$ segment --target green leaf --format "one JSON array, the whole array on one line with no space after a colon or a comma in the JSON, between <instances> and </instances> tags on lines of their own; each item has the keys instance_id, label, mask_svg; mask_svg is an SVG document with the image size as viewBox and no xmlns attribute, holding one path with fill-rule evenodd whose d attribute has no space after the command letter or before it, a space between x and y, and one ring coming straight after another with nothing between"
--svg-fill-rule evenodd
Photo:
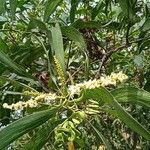
<instances>
[{"instance_id":1,"label":"green leaf","mask_svg":"<svg viewBox=\"0 0 150 150\"><path fill-rule=\"evenodd\" d=\"M96 133L98 136L102 141L105 145L107 149L108 150L112 150L112 148L110 144L107 140L99 130L100 129L98 129L95 127L89 122L88 122L93 129Z\"/></svg>"},{"instance_id":2,"label":"green leaf","mask_svg":"<svg viewBox=\"0 0 150 150\"><path fill-rule=\"evenodd\" d=\"M122 10L122 11L127 19L129 19L129 21L133 21L134 19L134 13L132 4L130 0L118 0L119 3Z\"/></svg>"},{"instance_id":3,"label":"green leaf","mask_svg":"<svg viewBox=\"0 0 150 150\"><path fill-rule=\"evenodd\" d=\"M21 75L26 76L33 78L30 74L25 71L26 69L21 66L20 66L17 64L10 58L1 50L0 51L0 61L5 64L5 65L9 67L9 69L11 69Z\"/></svg>"},{"instance_id":4,"label":"green leaf","mask_svg":"<svg viewBox=\"0 0 150 150\"><path fill-rule=\"evenodd\" d=\"M142 29L143 32L148 31L150 28L150 16L146 18L146 20L143 25L141 29Z\"/></svg>"},{"instance_id":5,"label":"green leaf","mask_svg":"<svg viewBox=\"0 0 150 150\"><path fill-rule=\"evenodd\" d=\"M6 0L0 0L0 15L5 12L5 4Z\"/></svg>"},{"instance_id":6,"label":"green leaf","mask_svg":"<svg viewBox=\"0 0 150 150\"><path fill-rule=\"evenodd\" d=\"M3 52L8 52L9 48L8 46L2 38L0 36L0 46L2 51L3 49Z\"/></svg>"},{"instance_id":7,"label":"green leaf","mask_svg":"<svg viewBox=\"0 0 150 150\"><path fill-rule=\"evenodd\" d=\"M120 105L110 92L108 92L105 88L101 87L102 88L89 89L85 90L83 94L84 94L84 98L87 99L93 99L97 100L99 96L99 99L100 99L107 104L112 106L115 110L117 114L117 117L121 120L129 127L134 131L136 132L148 140L150 140L150 132L146 129L136 120ZM97 101L99 102L101 101ZM95 96L96 95L98 96ZM111 114L111 111L110 112Z\"/></svg>"},{"instance_id":8,"label":"green leaf","mask_svg":"<svg viewBox=\"0 0 150 150\"><path fill-rule=\"evenodd\" d=\"M31 18L28 26L28 29L31 29L29 30L34 29L38 27L40 30L46 31L47 29L45 23L40 20L33 18Z\"/></svg>"},{"instance_id":9,"label":"green leaf","mask_svg":"<svg viewBox=\"0 0 150 150\"><path fill-rule=\"evenodd\" d=\"M62 27L61 28L62 34L69 38L71 40L75 42L78 47L82 50L85 56L85 61L86 59L85 64L85 73L86 77L88 77L89 71L89 57L87 55L87 47L84 39L81 33L76 29L72 26L64 26Z\"/></svg>"},{"instance_id":10,"label":"green leaf","mask_svg":"<svg viewBox=\"0 0 150 150\"><path fill-rule=\"evenodd\" d=\"M149 107L150 107L150 93L144 90L136 88L137 87L132 87L128 86L130 87L119 88L112 91L111 92L111 93L115 98L118 102L130 102L136 104L143 105Z\"/></svg>"},{"instance_id":11,"label":"green leaf","mask_svg":"<svg viewBox=\"0 0 150 150\"><path fill-rule=\"evenodd\" d=\"M80 0L71 0L71 4L70 15L70 19L71 23L74 22L76 11L76 9Z\"/></svg>"},{"instance_id":12,"label":"green leaf","mask_svg":"<svg viewBox=\"0 0 150 150\"><path fill-rule=\"evenodd\" d=\"M105 6L103 0L100 0L100 2L98 2L98 4L93 8L92 13L92 20L94 20L102 8Z\"/></svg>"},{"instance_id":13,"label":"green leaf","mask_svg":"<svg viewBox=\"0 0 150 150\"><path fill-rule=\"evenodd\" d=\"M60 120L55 120L53 119L51 120L45 125L40 128L30 140L28 143L27 142L24 148L24 150L30 150L31 148L31 144L32 146L32 150L41 150L41 149L47 142L51 137L51 135L56 126L60 124L60 122L61 124L63 120L62 119Z\"/></svg>"},{"instance_id":14,"label":"green leaf","mask_svg":"<svg viewBox=\"0 0 150 150\"><path fill-rule=\"evenodd\" d=\"M0 131L0 149L4 149L7 146L12 142L21 136L28 132L44 123L53 116L57 112L58 108L54 108L49 110L43 111L42 111L32 114L28 116L26 116L12 123L11 124Z\"/></svg>"},{"instance_id":15,"label":"green leaf","mask_svg":"<svg viewBox=\"0 0 150 150\"><path fill-rule=\"evenodd\" d=\"M45 8L44 17L44 21L47 22L49 18L49 17L55 10L59 4L62 0L48 0L46 3Z\"/></svg>"},{"instance_id":16,"label":"green leaf","mask_svg":"<svg viewBox=\"0 0 150 150\"><path fill-rule=\"evenodd\" d=\"M58 23L56 23L55 27L52 27L51 30L51 46L52 50L55 54L56 57L60 64L62 69L64 72L65 75L65 59L64 55L63 40L62 35L60 27Z\"/></svg>"},{"instance_id":17,"label":"green leaf","mask_svg":"<svg viewBox=\"0 0 150 150\"><path fill-rule=\"evenodd\" d=\"M72 23L72 26L78 29L90 28L93 29L98 29L102 28L102 23L99 21L84 21L80 19L79 18L76 22Z\"/></svg>"},{"instance_id":18,"label":"green leaf","mask_svg":"<svg viewBox=\"0 0 150 150\"><path fill-rule=\"evenodd\" d=\"M62 34L69 38L71 40L75 42L78 47L82 50L86 50L87 48L86 49L86 44L82 35L78 30L71 26L64 26L62 27L61 28Z\"/></svg>"},{"instance_id":19,"label":"green leaf","mask_svg":"<svg viewBox=\"0 0 150 150\"><path fill-rule=\"evenodd\" d=\"M9 0L10 6L10 11L12 19L12 20L15 19L15 15L18 2L18 0Z\"/></svg>"}]
</instances>

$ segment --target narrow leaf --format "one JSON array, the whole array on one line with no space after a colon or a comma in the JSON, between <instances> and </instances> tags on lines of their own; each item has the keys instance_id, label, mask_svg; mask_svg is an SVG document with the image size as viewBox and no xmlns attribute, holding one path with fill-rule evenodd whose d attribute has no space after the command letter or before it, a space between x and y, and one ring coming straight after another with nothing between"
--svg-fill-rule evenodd
<instances>
[{"instance_id":1,"label":"narrow leaf","mask_svg":"<svg viewBox=\"0 0 150 150\"><path fill-rule=\"evenodd\" d=\"M37 127L44 123L53 116L57 112L58 108L52 108L54 109L43 111L41 111L30 115L20 119L12 123L11 124L0 131L0 149L4 149L7 146L12 142L24 134Z\"/></svg>"},{"instance_id":2,"label":"narrow leaf","mask_svg":"<svg viewBox=\"0 0 150 150\"><path fill-rule=\"evenodd\" d=\"M71 23L74 22L76 11L76 9L80 0L71 0L71 4L70 15L70 19Z\"/></svg>"},{"instance_id":3,"label":"narrow leaf","mask_svg":"<svg viewBox=\"0 0 150 150\"><path fill-rule=\"evenodd\" d=\"M112 150L112 149L110 144L100 131L96 128L89 122L90 125L99 137L105 145L107 149L108 150Z\"/></svg>"},{"instance_id":4,"label":"narrow leaf","mask_svg":"<svg viewBox=\"0 0 150 150\"><path fill-rule=\"evenodd\" d=\"M15 17L15 14L18 2L18 0L9 0L10 6L10 10L12 19L16 18Z\"/></svg>"},{"instance_id":5,"label":"narrow leaf","mask_svg":"<svg viewBox=\"0 0 150 150\"><path fill-rule=\"evenodd\" d=\"M63 70L65 74L65 62L64 53L63 42L61 30L59 24L57 23L54 28L53 26L51 29L51 41L52 39L51 44L52 51L56 54L55 55L60 64L62 69L63 69Z\"/></svg>"},{"instance_id":6,"label":"narrow leaf","mask_svg":"<svg viewBox=\"0 0 150 150\"><path fill-rule=\"evenodd\" d=\"M14 71L21 75L26 76L33 78L32 76L25 71L26 69L21 66L20 66L17 64L10 58L2 51L0 49L0 61Z\"/></svg>"},{"instance_id":7,"label":"narrow leaf","mask_svg":"<svg viewBox=\"0 0 150 150\"><path fill-rule=\"evenodd\" d=\"M45 6L44 19L45 22L47 22L49 18L49 17L55 10L59 4L62 0L48 0Z\"/></svg>"},{"instance_id":8,"label":"narrow leaf","mask_svg":"<svg viewBox=\"0 0 150 150\"><path fill-rule=\"evenodd\" d=\"M145 22L144 23L142 27L142 31L144 32L149 30L150 28L150 16L148 17L147 17Z\"/></svg>"},{"instance_id":9,"label":"narrow leaf","mask_svg":"<svg viewBox=\"0 0 150 150\"><path fill-rule=\"evenodd\" d=\"M137 87L129 87L131 86L127 87L116 89L112 91L111 92L111 93L115 98L118 102L130 102L136 104L144 105L148 107L150 107L150 93L144 90L136 88Z\"/></svg>"},{"instance_id":10,"label":"narrow leaf","mask_svg":"<svg viewBox=\"0 0 150 150\"><path fill-rule=\"evenodd\" d=\"M97 100L97 98L95 99L95 95L101 99L101 100L97 102L100 102L102 100L104 102L109 105L113 106L116 112L119 119L120 119L129 127L134 131L138 133L142 136L148 140L150 140L150 132L146 129L136 120L118 103L111 93L106 90L105 88L101 87L102 88L91 89L85 90L84 94L84 98L87 99L91 99L89 98L93 99Z\"/></svg>"},{"instance_id":11,"label":"narrow leaf","mask_svg":"<svg viewBox=\"0 0 150 150\"><path fill-rule=\"evenodd\" d=\"M5 12L5 4L6 0L0 0L0 15Z\"/></svg>"},{"instance_id":12,"label":"narrow leaf","mask_svg":"<svg viewBox=\"0 0 150 150\"><path fill-rule=\"evenodd\" d=\"M50 137L54 129L58 124L62 123L63 120L52 120L54 119L51 120L45 125L40 128L36 134L35 132L35 135L31 138L29 142L27 143L26 144L24 148L24 150L30 150L31 148L31 144L32 146L32 150L41 150L41 149L47 142L51 137Z\"/></svg>"},{"instance_id":13,"label":"narrow leaf","mask_svg":"<svg viewBox=\"0 0 150 150\"><path fill-rule=\"evenodd\" d=\"M71 40L75 42L78 47L82 50L86 50L86 44L82 35L78 30L71 26L64 26L62 27L61 28L62 34L69 38Z\"/></svg>"}]
</instances>

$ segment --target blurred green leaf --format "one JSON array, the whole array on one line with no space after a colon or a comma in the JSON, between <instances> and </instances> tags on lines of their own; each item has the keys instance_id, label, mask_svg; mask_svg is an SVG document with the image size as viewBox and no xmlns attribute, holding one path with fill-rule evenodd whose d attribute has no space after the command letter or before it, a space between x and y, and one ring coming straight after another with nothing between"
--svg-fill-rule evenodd
<instances>
[{"instance_id":1,"label":"blurred green leaf","mask_svg":"<svg viewBox=\"0 0 150 150\"><path fill-rule=\"evenodd\" d=\"M50 141L51 135L52 134L54 129L55 129L55 127L61 123L62 123L63 120L61 119L62 120L57 120L51 119L53 120L48 121L48 123L40 128L30 140L24 147L24 150L30 150L31 148L31 144L32 146L32 150L41 150L42 147L46 144L49 139Z\"/></svg>"},{"instance_id":2,"label":"blurred green leaf","mask_svg":"<svg viewBox=\"0 0 150 150\"><path fill-rule=\"evenodd\" d=\"M98 29L102 28L102 23L99 21L84 21L80 19L79 19L73 23L72 24L73 27L79 29L89 28L94 29Z\"/></svg>"},{"instance_id":3,"label":"blurred green leaf","mask_svg":"<svg viewBox=\"0 0 150 150\"><path fill-rule=\"evenodd\" d=\"M145 138L145 139L150 140L150 132L146 129L136 120L120 105L110 92L105 89L106 88L100 87L102 88L89 89L85 90L83 94L85 99L89 99L97 100L99 96L100 101L99 99L98 102L102 101L101 100L107 104L108 104L108 108L109 106L114 107L114 108L117 114L117 117L121 120L129 127L134 131L136 132ZM95 99L95 95L98 95L96 96L97 98ZM109 111L110 113L112 112L110 111ZM114 116L114 113L113 114Z\"/></svg>"},{"instance_id":4,"label":"blurred green leaf","mask_svg":"<svg viewBox=\"0 0 150 150\"><path fill-rule=\"evenodd\" d=\"M15 19L15 15L18 2L18 0L9 0L10 6L10 11L12 19L12 20Z\"/></svg>"},{"instance_id":5,"label":"blurred green leaf","mask_svg":"<svg viewBox=\"0 0 150 150\"><path fill-rule=\"evenodd\" d=\"M12 123L11 124L0 131L0 149L3 149L19 137L28 132L44 123L53 116L57 112L58 108L55 108L48 110L35 113L28 116L26 116Z\"/></svg>"},{"instance_id":6,"label":"blurred green leaf","mask_svg":"<svg viewBox=\"0 0 150 150\"><path fill-rule=\"evenodd\" d=\"M126 21L134 21L134 14L135 16L133 9L132 2L129 0L118 0L119 3L123 13L124 13L125 17L129 19L129 20Z\"/></svg>"},{"instance_id":7,"label":"blurred green leaf","mask_svg":"<svg viewBox=\"0 0 150 150\"><path fill-rule=\"evenodd\" d=\"M127 86L129 87L119 88L111 91L111 93L115 98L118 102L130 102L134 104L138 104L143 105L149 107L150 107L150 93L144 90L134 87L133 87Z\"/></svg>"},{"instance_id":8,"label":"blurred green leaf","mask_svg":"<svg viewBox=\"0 0 150 150\"><path fill-rule=\"evenodd\" d=\"M9 48L8 46L2 38L0 36L0 46L1 50L3 50L3 52L6 52L4 53L8 52Z\"/></svg>"},{"instance_id":9,"label":"blurred green leaf","mask_svg":"<svg viewBox=\"0 0 150 150\"><path fill-rule=\"evenodd\" d=\"M84 39L82 35L78 30L71 26L64 26L62 27L61 28L62 34L69 38L71 40L75 42L78 47L82 50L85 50L86 52L87 47L86 49L86 44Z\"/></svg>"},{"instance_id":10,"label":"blurred green leaf","mask_svg":"<svg viewBox=\"0 0 150 150\"><path fill-rule=\"evenodd\" d=\"M51 30L51 46L52 50L55 54L55 55L61 66L61 67L65 74L66 74L65 69L66 69L65 66L65 58L64 53L63 40L61 31L60 27L58 23L56 23L55 27L52 27Z\"/></svg>"},{"instance_id":11,"label":"blurred green leaf","mask_svg":"<svg viewBox=\"0 0 150 150\"><path fill-rule=\"evenodd\" d=\"M92 20L94 20L98 14L99 14L101 10L105 5L104 4L104 0L100 0L94 8L93 7L92 14Z\"/></svg>"},{"instance_id":12,"label":"blurred green leaf","mask_svg":"<svg viewBox=\"0 0 150 150\"><path fill-rule=\"evenodd\" d=\"M5 4L6 0L0 0L0 15L5 12Z\"/></svg>"},{"instance_id":13,"label":"blurred green leaf","mask_svg":"<svg viewBox=\"0 0 150 150\"><path fill-rule=\"evenodd\" d=\"M150 17L147 17L141 29L142 29L143 33L144 32L150 29Z\"/></svg>"},{"instance_id":14,"label":"blurred green leaf","mask_svg":"<svg viewBox=\"0 0 150 150\"><path fill-rule=\"evenodd\" d=\"M29 23L28 28L28 29L32 30L30 29L36 29L37 27L41 30L46 31L47 29L45 23L40 20L33 18L31 18Z\"/></svg>"},{"instance_id":15,"label":"blurred green leaf","mask_svg":"<svg viewBox=\"0 0 150 150\"><path fill-rule=\"evenodd\" d=\"M81 0L71 0L71 4L70 15L70 19L71 23L74 22L75 18L76 11L78 4L80 1Z\"/></svg>"},{"instance_id":16,"label":"blurred green leaf","mask_svg":"<svg viewBox=\"0 0 150 150\"><path fill-rule=\"evenodd\" d=\"M9 69L11 69L21 75L33 78L30 74L25 71L26 69L21 66L20 66L17 64L10 58L2 51L0 51L0 61L5 64L5 65L9 67Z\"/></svg>"},{"instance_id":17,"label":"blurred green leaf","mask_svg":"<svg viewBox=\"0 0 150 150\"><path fill-rule=\"evenodd\" d=\"M108 141L99 130L100 129L98 129L89 122L90 126L91 126L98 136L103 142L105 145L107 149L108 150L112 150L112 149L111 145Z\"/></svg>"},{"instance_id":18,"label":"blurred green leaf","mask_svg":"<svg viewBox=\"0 0 150 150\"><path fill-rule=\"evenodd\" d=\"M48 0L46 3L45 8L44 17L44 21L47 22L49 18L49 17L55 10L59 4L62 0L53 0L55 1L51 0Z\"/></svg>"}]
</instances>

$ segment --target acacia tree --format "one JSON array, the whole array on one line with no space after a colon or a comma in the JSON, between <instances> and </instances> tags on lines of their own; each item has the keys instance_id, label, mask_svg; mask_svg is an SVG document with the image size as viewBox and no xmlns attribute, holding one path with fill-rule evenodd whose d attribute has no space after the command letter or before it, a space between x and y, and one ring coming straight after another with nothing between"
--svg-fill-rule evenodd
<instances>
[{"instance_id":1,"label":"acacia tree","mask_svg":"<svg viewBox=\"0 0 150 150\"><path fill-rule=\"evenodd\" d=\"M0 113L1 127L5 127L0 132L0 149L6 148L23 149L67 149L71 150L76 149L84 149L86 150L107 148L108 149L148 149L150 136L149 129L149 124L150 90L149 85L150 81L149 76L150 60L149 53L149 31L150 27L149 8L149 2L137 0L103 0L99 1L93 0L34 0L0 0L0 30L1 34L0 41Z\"/></svg>"}]
</instances>

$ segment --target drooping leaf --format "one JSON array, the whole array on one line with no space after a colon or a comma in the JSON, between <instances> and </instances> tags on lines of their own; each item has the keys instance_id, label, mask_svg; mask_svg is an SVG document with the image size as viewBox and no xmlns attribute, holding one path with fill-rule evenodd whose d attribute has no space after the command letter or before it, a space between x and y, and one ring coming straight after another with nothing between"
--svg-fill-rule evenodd
<instances>
[{"instance_id":1,"label":"drooping leaf","mask_svg":"<svg viewBox=\"0 0 150 150\"><path fill-rule=\"evenodd\" d=\"M105 6L103 0L100 0L97 5L93 8L92 13L92 18L94 21L95 18L103 7Z\"/></svg>"},{"instance_id":2,"label":"drooping leaf","mask_svg":"<svg viewBox=\"0 0 150 150\"><path fill-rule=\"evenodd\" d=\"M47 29L45 23L40 20L33 18L31 18L28 26L28 29L31 29L29 30L34 29L38 27L40 30L46 31Z\"/></svg>"},{"instance_id":3,"label":"drooping leaf","mask_svg":"<svg viewBox=\"0 0 150 150\"><path fill-rule=\"evenodd\" d=\"M81 0L71 0L71 4L70 15L70 19L71 23L74 22L76 10L79 2Z\"/></svg>"},{"instance_id":4,"label":"drooping leaf","mask_svg":"<svg viewBox=\"0 0 150 150\"><path fill-rule=\"evenodd\" d=\"M118 118L121 120L129 127L134 131L136 132L145 138L145 139L150 140L150 132L146 129L136 120L120 105L110 92L105 89L106 88L100 87L102 88L89 89L85 90L83 94L85 95L83 97L86 99L93 99L97 100L100 103L102 101L114 108L116 112ZM100 100L98 100L98 96L99 97ZM111 111L108 112L111 114ZM96 94L97 96L95 96ZM96 99L94 98L96 97Z\"/></svg>"},{"instance_id":5,"label":"drooping leaf","mask_svg":"<svg viewBox=\"0 0 150 150\"><path fill-rule=\"evenodd\" d=\"M144 105L145 106L150 107L150 93L146 91L135 87L132 87L128 86L130 87L119 88L111 91L111 93L115 98L118 102L130 102L134 104Z\"/></svg>"},{"instance_id":6,"label":"drooping leaf","mask_svg":"<svg viewBox=\"0 0 150 150\"><path fill-rule=\"evenodd\" d=\"M47 22L49 17L55 10L59 4L62 0L48 0L45 6L44 19L45 22Z\"/></svg>"},{"instance_id":7,"label":"drooping leaf","mask_svg":"<svg viewBox=\"0 0 150 150\"><path fill-rule=\"evenodd\" d=\"M149 30L150 28L150 17L147 17L142 27L142 31L144 32Z\"/></svg>"},{"instance_id":8,"label":"drooping leaf","mask_svg":"<svg viewBox=\"0 0 150 150\"><path fill-rule=\"evenodd\" d=\"M11 18L14 19L15 17L16 10L18 2L18 0L9 0L10 6Z\"/></svg>"},{"instance_id":9,"label":"drooping leaf","mask_svg":"<svg viewBox=\"0 0 150 150\"><path fill-rule=\"evenodd\" d=\"M16 72L21 75L26 76L33 78L30 74L25 71L26 69L21 66L17 64L10 58L1 50L0 51L0 60L3 64L7 66L15 72Z\"/></svg>"},{"instance_id":10,"label":"drooping leaf","mask_svg":"<svg viewBox=\"0 0 150 150\"><path fill-rule=\"evenodd\" d=\"M41 150L41 149L47 142L51 137L51 133L52 134L54 129L58 124L62 123L63 120L62 119L60 120L52 120L54 119L51 120L45 125L40 128L30 140L24 147L24 150L30 150L31 148L31 144L32 146L32 150Z\"/></svg>"},{"instance_id":11,"label":"drooping leaf","mask_svg":"<svg viewBox=\"0 0 150 150\"><path fill-rule=\"evenodd\" d=\"M55 108L48 110L35 113L28 116L26 116L12 123L11 124L0 131L0 149L4 149L7 146L12 142L21 136L28 132L44 123L53 116L57 112L58 108Z\"/></svg>"},{"instance_id":12,"label":"drooping leaf","mask_svg":"<svg viewBox=\"0 0 150 150\"><path fill-rule=\"evenodd\" d=\"M69 38L70 40L74 41L81 50L86 50L86 44L84 39L80 32L78 30L71 26L64 26L62 27L61 28L62 34Z\"/></svg>"},{"instance_id":13,"label":"drooping leaf","mask_svg":"<svg viewBox=\"0 0 150 150\"><path fill-rule=\"evenodd\" d=\"M129 19L129 21L134 21L134 13L132 4L130 0L118 0L119 3L123 13L124 13L125 17Z\"/></svg>"},{"instance_id":14,"label":"drooping leaf","mask_svg":"<svg viewBox=\"0 0 150 150\"><path fill-rule=\"evenodd\" d=\"M2 51L3 49L3 52L7 52L9 49L8 45L6 44L4 40L0 37L0 47Z\"/></svg>"},{"instance_id":15,"label":"drooping leaf","mask_svg":"<svg viewBox=\"0 0 150 150\"><path fill-rule=\"evenodd\" d=\"M109 142L108 141L99 130L100 129L98 129L89 122L90 126L91 126L98 136L102 141L105 145L107 149L108 150L112 150L112 148Z\"/></svg>"},{"instance_id":16,"label":"drooping leaf","mask_svg":"<svg viewBox=\"0 0 150 150\"><path fill-rule=\"evenodd\" d=\"M0 15L5 12L5 4L6 0L0 0Z\"/></svg>"},{"instance_id":17,"label":"drooping leaf","mask_svg":"<svg viewBox=\"0 0 150 150\"><path fill-rule=\"evenodd\" d=\"M85 21L78 19L80 20L78 20L73 23L72 22L72 26L78 29L90 28L93 29L98 29L102 27L102 23L99 21Z\"/></svg>"},{"instance_id":18,"label":"drooping leaf","mask_svg":"<svg viewBox=\"0 0 150 150\"><path fill-rule=\"evenodd\" d=\"M58 23L56 23L55 27L52 27L51 30L51 46L52 50L54 53L61 66L61 67L65 74L65 60L64 53L63 42L62 35L60 27Z\"/></svg>"}]
</instances>

